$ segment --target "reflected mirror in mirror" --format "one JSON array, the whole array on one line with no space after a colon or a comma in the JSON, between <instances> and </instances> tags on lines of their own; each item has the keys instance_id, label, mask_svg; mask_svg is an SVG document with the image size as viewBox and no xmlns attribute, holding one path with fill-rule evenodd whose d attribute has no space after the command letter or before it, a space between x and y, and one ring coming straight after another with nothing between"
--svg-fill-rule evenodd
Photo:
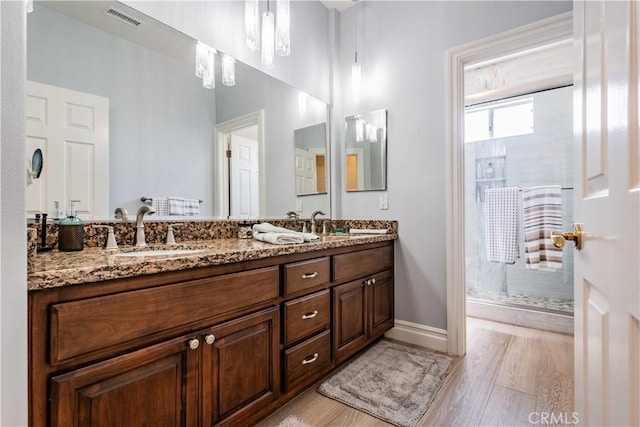
<instances>
[{"instance_id":1,"label":"reflected mirror in mirror","mask_svg":"<svg viewBox=\"0 0 640 427\"><path fill-rule=\"evenodd\" d=\"M387 109L383 109L367 113L352 116L345 118L345 139L346 143L345 162L345 175L346 191L350 192L357 191L371 191L386 190Z\"/></svg>"},{"instance_id":2,"label":"reflected mirror in mirror","mask_svg":"<svg viewBox=\"0 0 640 427\"><path fill-rule=\"evenodd\" d=\"M143 198L179 197L202 200L197 218L280 218L301 204L297 198L295 171L289 165L294 156L294 131L329 121L327 104L307 95L304 112L300 108L300 91L239 61L235 65L235 86L223 86L221 79L221 52L216 53L215 90L203 88L203 79L195 77L196 40L119 2L83 1L35 1L34 12L27 15L27 151L42 150L46 166L41 178L27 189L28 216L38 212L51 212L56 201L65 205L67 199L79 199L78 212L83 219L103 220L112 218L116 206L135 213ZM252 147L249 162L252 176L251 180L241 180L242 152L227 160L226 153L232 144ZM329 192L315 196L299 213L308 217L313 210L331 211ZM55 122L64 124L69 132L58 139L50 125ZM114 17L122 15L141 23L137 27ZM254 134L256 143L247 143ZM65 159L55 166L55 158Z\"/></svg>"},{"instance_id":3,"label":"reflected mirror in mirror","mask_svg":"<svg viewBox=\"0 0 640 427\"><path fill-rule=\"evenodd\" d=\"M298 196L318 194L323 194L327 193L326 165L327 158L326 154L327 136L326 123L321 123L294 131L295 151L295 163L296 193Z\"/></svg>"}]
</instances>

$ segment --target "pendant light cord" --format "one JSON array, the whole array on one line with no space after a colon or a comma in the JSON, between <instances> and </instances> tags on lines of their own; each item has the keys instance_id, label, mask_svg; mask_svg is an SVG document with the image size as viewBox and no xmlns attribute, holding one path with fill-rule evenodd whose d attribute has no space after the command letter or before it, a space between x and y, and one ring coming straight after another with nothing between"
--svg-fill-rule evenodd
<instances>
[{"instance_id":1,"label":"pendant light cord","mask_svg":"<svg viewBox=\"0 0 640 427\"><path fill-rule=\"evenodd\" d=\"M357 32L358 26L358 9L356 9L355 18L355 26L354 24L355 31L354 35L355 53L355 63L357 63L357 44L358 30ZM357 1L359 0L353 0L357 3ZM356 8L357 6L357 4L356 3Z\"/></svg>"}]
</instances>

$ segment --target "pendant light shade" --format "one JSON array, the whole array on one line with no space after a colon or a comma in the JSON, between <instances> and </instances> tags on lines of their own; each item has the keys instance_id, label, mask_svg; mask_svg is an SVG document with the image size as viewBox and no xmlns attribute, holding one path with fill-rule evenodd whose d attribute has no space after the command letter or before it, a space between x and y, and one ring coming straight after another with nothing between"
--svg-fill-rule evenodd
<instances>
[{"instance_id":1,"label":"pendant light shade","mask_svg":"<svg viewBox=\"0 0 640 427\"><path fill-rule=\"evenodd\" d=\"M26 12L29 13L33 12L33 0L26 0L25 7Z\"/></svg>"},{"instance_id":2,"label":"pendant light shade","mask_svg":"<svg viewBox=\"0 0 640 427\"><path fill-rule=\"evenodd\" d=\"M361 98L361 65L357 61L357 52L356 55L356 59L352 66L352 73L351 77L352 85L352 98L354 103L360 102Z\"/></svg>"},{"instance_id":3,"label":"pendant light shade","mask_svg":"<svg viewBox=\"0 0 640 427\"><path fill-rule=\"evenodd\" d=\"M196 47L195 70L195 74L197 78L203 78L204 72L207 65L209 47L203 43L197 41Z\"/></svg>"},{"instance_id":4,"label":"pendant light shade","mask_svg":"<svg viewBox=\"0 0 640 427\"><path fill-rule=\"evenodd\" d=\"M245 46L252 52L256 52L259 47L259 4L258 0L245 0Z\"/></svg>"},{"instance_id":5,"label":"pendant light shade","mask_svg":"<svg viewBox=\"0 0 640 427\"><path fill-rule=\"evenodd\" d=\"M203 87L209 89L215 89L215 76L214 72L215 68L215 56L216 50L210 48L207 53L207 60L203 75Z\"/></svg>"},{"instance_id":6,"label":"pendant light shade","mask_svg":"<svg viewBox=\"0 0 640 427\"><path fill-rule=\"evenodd\" d=\"M228 86L235 86L235 64L236 60L232 57L226 54L222 54L221 62L222 68L222 81L223 85Z\"/></svg>"},{"instance_id":7,"label":"pendant light shade","mask_svg":"<svg viewBox=\"0 0 640 427\"><path fill-rule=\"evenodd\" d=\"M273 66L275 51L275 15L268 10L263 13L262 20L261 51L261 62L266 68Z\"/></svg>"},{"instance_id":8,"label":"pendant light shade","mask_svg":"<svg viewBox=\"0 0 640 427\"><path fill-rule=\"evenodd\" d=\"M276 23L276 54L280 56L290 56L290 0L277 0Z\"/></svg>"}]
</instances>

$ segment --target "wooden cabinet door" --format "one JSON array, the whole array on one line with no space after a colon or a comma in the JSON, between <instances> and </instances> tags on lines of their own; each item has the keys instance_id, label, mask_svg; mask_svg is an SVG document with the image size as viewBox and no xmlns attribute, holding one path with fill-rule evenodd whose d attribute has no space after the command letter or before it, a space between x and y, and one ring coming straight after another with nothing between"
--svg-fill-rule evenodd
<instances>
[{"instance_id":1,"label":"wooden cabinet door","mask_svg":"<svg viewBox=\"0 0 640 427\"><path fill-rule=\"evenodd\" d=\"M367 342L366 318L365 314L366 304L365 293L366 289L362 280L357 280L340 285L333 288L333 305L334 357L337 362L343 360L357 351Z\"/></svg>"},{"instance_id":2,"label":"wooden cabinet door","mask_svg":"<svg viewBox=\"0 0 640 427\"><path fill-rule=\"evenodd\" d=\"M386 271L373 276L368 283L367 289L369 330L368 333L370 339L374 339L382 335L387 330L393 326L394 316L394 307L393 278L390 271Z\"/></svg>"},{"instance_id":3,"label":"wooden cabinet door","mask_svg":"<svg viewBox=\"0 0 640 427\"><path fill-rule=\"evenodd\" d=\"M181 337L57 376L51 378L51 421L53 426L170 426L193 425L197 424L197 380L196 376L199 356L199 352L190 350L187 337Z\"/></svg>"},{"instance_id":4,"label":"wooden cabinet door","mask_svg":"<svg viewBox=\"0 0 640 427\"><path fill-rule=\"evenodd\" d=\"M279 333L279 307L273 307L211 328L203 332L202 367L202 425L208 426L220 423L237 424L249 417L256 417L261 409L265 408L279 397L280 382Z\"/></svg>"}]
</instances>

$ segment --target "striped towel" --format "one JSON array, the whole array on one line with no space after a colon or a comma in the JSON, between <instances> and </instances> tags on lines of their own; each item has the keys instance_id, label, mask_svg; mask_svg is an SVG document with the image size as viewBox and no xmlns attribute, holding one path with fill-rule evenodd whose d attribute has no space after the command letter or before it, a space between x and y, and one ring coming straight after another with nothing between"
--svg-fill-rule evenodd
<instances>
[{"instance_id":1,"label":"striped towel","mask_svg":"<svg viewBox=\"0 0 640 427\"><path fill-rule=\"evenodd\" d=\"M168 197L168 207L169 215L194 216L198 216L200 211L199 200L197 199L188 199L177 197Z\"/></svg>"},{"instance_id":2,"label":"striped towel","mask_svg":"<svg viewBox=\"0 0 640 427\"><path fill-rule=\"evenodd\" d=\"M155 210L156 216L165 216L169 215L169 205L168 198L166 197L153 197L152 202L152 206Z\"/></svg>"},{"instance_id":3,"label":"striped towel","mask_svg":"<svg viewBox=\"0 0 640 427\"><path fill-rule=\"evenodd\" d=\"M509 187L505 188L494 188L485 190L485 230L487 257L490 262L499 262L503 263L514 264L519 257L519 188L515 187Z\"/></svg>"},{"instance_id":4,"label":"striped towel","mask_svg":"<svg viewBox=\"0 0 640 427\"><path fill-rule=\"evenodd\" d=\"M554 271L562 266L562 250L553 246L550 236L552 231L562 231L562 213L561 190L560 186L544 186L523 189L524 232L525 236L525 264L527 269L542 271Z\"/></svg>"}]
</instances>

